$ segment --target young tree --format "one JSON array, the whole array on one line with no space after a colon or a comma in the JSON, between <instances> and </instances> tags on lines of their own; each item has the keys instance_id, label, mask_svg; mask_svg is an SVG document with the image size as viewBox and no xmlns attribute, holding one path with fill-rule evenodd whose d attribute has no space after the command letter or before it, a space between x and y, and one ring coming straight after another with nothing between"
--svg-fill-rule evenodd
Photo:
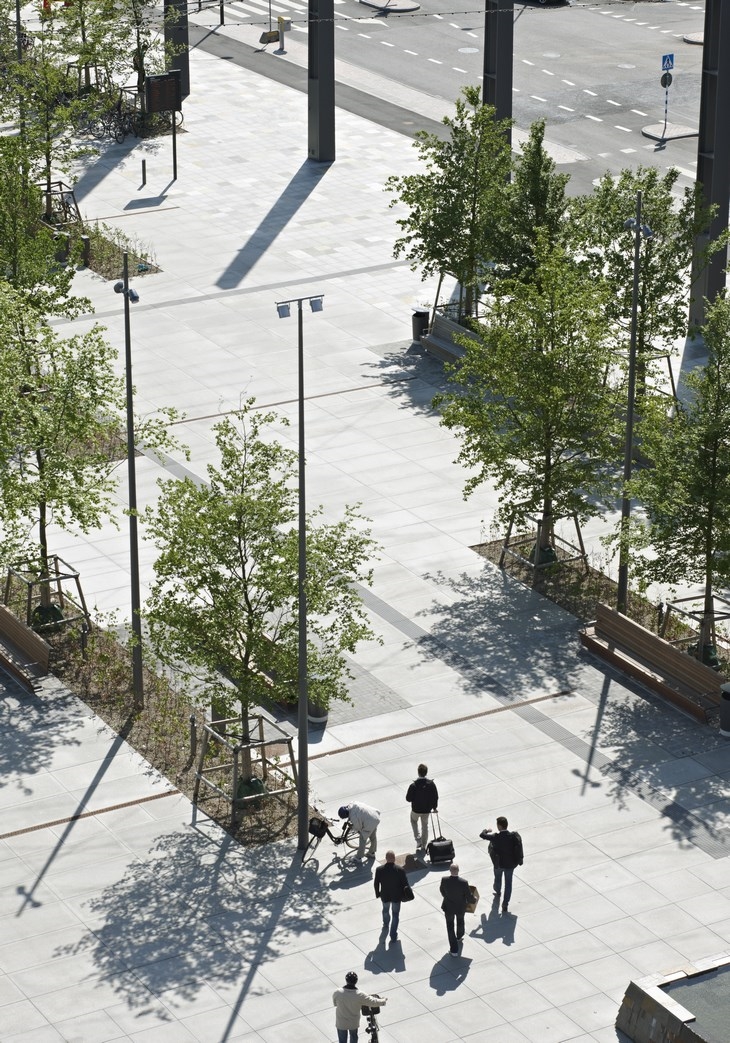
<instances>
[{"instance_id":1,"label":"young tree","mask_svg":"<svg viewBox=\"0 0 730 1043\"><path fill-rule=\"evenodd\" d=\"M147 527L160 553L154 567L156 577L146 609L152 641L161 659L201 682L218 716L230 714L233 684L245 727L248 710L265 696L291 702L298 661L298 555L296 455L271 438L268 430L278 417L256 411L251 399L244 409L214 426L221 463L208 468L208 482L197 484L188 479L160 482L162 493L157 507L146 514ZM374 637L353 583L372 581L367 563L376 547L358 509L346 507L341 521L330 525L317 520L318 511L307 518L307 587L308 671L315 680L316 703L327 706L332 699L346 698L346 652L353 652L358 642Z\"/></svg>"},{"instance_id":2,"label":"young tree","mask_svg":"<svg viewBox=\"0 0 730 1043\"><path fill-rule=\"evenodd\" d=\"M606 173L591 195L574 200L573 215L578 246L585 257L589 278L605 279L608 285L607 321L623 332L623 339L628 347L632 307L634 236L625 224L635 216L637 191L642 191L642 223L648 226L652 234L642 242L639 281L636 346L637 356L637 397L643 397L651 359L663 354L672 354L676 340L687 333L689 300L691 293L690 274L696 237L709 223L710 213L703 208L701 186L686 189L678 202L674 192L679 172L675 167L662 176L655 167L622 170L618 178ZM715 243L709 245L705 262L719 246Z\"/></svg>"},{"instance_id":3,"label":"young tree","mask_svg":"<svg viewBox=\"0 0 730 1043\"><path fill-rule=\"evenodd\" d=\"M543 241L553 245L564 244L571 234L572 224L566 218L568 207L566 190L570 175L556 172L555 164L544 148L545 121L541 120L532 124L529 137L515 161L513 177L507 191L508 215L504 232L494 258L507 275L527 281L537 278L536 250L539 233Z\"/></svg>"},{"instance_id":4,"label":"young tree","mask_svg":"<svg viewBox=\"0 0 730 1043\"><path fill-rule=\"evenodd\" d=\"M61 338L33 307L29 294L0 281L0 528L16 543L21 542L40 580L49 577L49 531L50 521L64 529L77 529L87 532L99 526L104 517L112 517L112 494L116 484L114 472L119 456L109 452L110 434L125 430L124 380L115 374L116 353L105 340L101 326L69 338ZM165 424L174 415L170 411L159 418L152 418L134 427L137 439L150 447L170 447ZM48 604L47 583L41 589Z\"/></svg>"},{"instance_id":5,"label":"young tree","mask_svg":"<svg viewBox=\"0 0 730 1043\"><path fill-rule=\"evenodd\" d=\"M634 520L631 539L638 549L649 549L649 555L636 557L634 568L644 583L656 581L671 586L688 583L703 583L704 598L698 658L710 644L714 621L713 590L726 587L730 581L730 301L724 292L708 309L703 335L709 352L707 363L686 377L690 398L671 416L667 413L665 399L652 402L641 423L642 448L653 464L639 472L631 486L643 505L645 520Z\"/></svg>"},{"instance_id":6,"label":"young tree","mask_svg":"<svg viewBox=\"0 0 730 1043\"><path fill-rule=\"evenodd\" d=\"M390 205L404 204L409 214L397 221L404 234L395 242L394 256L407 256L413 270L421 270L423 278L436 274L442 279L447 274L453 275L464 289L466 300L463 310L467 316L473 313L479 285L498 251L506 204L506 188L511 168L511 155L505 131L507 122L496 122L494 108L482 103L479 87L465 87L456 104L456 114L442 120L449 133L445 140L435 134L418 131L414 143L425 169L421 173L389 177L385 187L393 196Z\"/></svg>"},{"instance_id":7,"label":"young tree","mask_svg":"<svg viewBox=\"0 0 730 1043\"><path fill-rule=\"evenodd\" d=\"M580 520L597 514L613 487L608 463L616 456L617 392L605 379L612 360L612 345L604 316L605 300L600 285L589 282L564 250L539 234L534 255L540 278L532 282L513 279L498 280L484 320L477 326L478 342L463 338L465 356L451 367L452 389L434 403L443 407L443 424L458 433L462 445L458 460L473 472L466 482L465 496L486 480L494 480L499 491L498 519L526 526L537 514L542 516L543 548L551 540L554 519L575 514Z\"/></svg>"}]
</instances>

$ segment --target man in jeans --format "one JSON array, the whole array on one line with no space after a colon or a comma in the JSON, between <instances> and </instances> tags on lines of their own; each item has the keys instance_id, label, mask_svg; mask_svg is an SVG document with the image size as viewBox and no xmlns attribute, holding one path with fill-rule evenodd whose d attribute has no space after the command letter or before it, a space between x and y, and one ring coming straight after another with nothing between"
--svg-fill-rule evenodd
<instances>
[{"instance_id":1,"label":"man in jeans","mask_svg":"<svg viewBox=\"0 0 730 1043\"><path fill-rule=\"evenodd\" d=\"M390 926L390 941L396 941L398 937L398 929L401 903L403 898L404 891L408 884L407 876L404 869L396 864L396 857L394 851L386 851L386 862L377 868L374 878L375 895L382 900L383 934Z\"/></svg>"},{"instance_id":2,"label":"man in jeans","mask_svg":"<svg viewBox=\"0 0 730 1043\"><path fill-rule=\"evenodd\" d=\"M429 814L438 810L438 792L434 781L427 778L428 769L425 764L418 764L418 778L410 784L405 798L411 805L411 823L417 850L426 850L428 842Z\"/></svg>"},{"instance_id":3,"label":"man in jeans","mask_svg":"<svg viewBox=\"0 0 730 1043\"><path fill-rule=\"evenodd\" d=\"M507 913L511 897L513 873L516 866L523 864L523 848L520 834L515 831L509 831L507 817L499 816L496 821L498 829L496 833L488 829L483 830L479 836L490 841L489 850L494 869L494 891L495 901L499 900L502 890L502 882L504 878L504 895L502 907L502 912Z\"/></svg>"},{"instance_id":4,"label":"man in jeans","mask_svg":"<svg viewBox=\"0 0 730 1043\"><path fill-rule=\"evenodd\" d=\"M451 863L449 877L442 878L440 885L440 891L443 899L441 908L445 915L450 952L452 956L458 956L458 942L463 938L465 931L464 921L466 910L470 897L470 890L467 880L459 876L459 866L455 863Z\"/></svg>"}]
</instances>

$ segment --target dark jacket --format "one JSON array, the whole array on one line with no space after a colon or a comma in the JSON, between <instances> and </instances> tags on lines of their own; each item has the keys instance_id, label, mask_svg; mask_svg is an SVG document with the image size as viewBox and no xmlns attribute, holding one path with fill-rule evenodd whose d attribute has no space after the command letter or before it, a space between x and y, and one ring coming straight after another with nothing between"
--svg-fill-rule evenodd
<instances>
[{"instance_id":1,"label":"dark jacket","mask_svg":"<svg viewBox=\"0 0 730 1043\"><path fill-rule=\"evenodd\" d=\"M408 883L407 876L404 869L394 863L387 862L378 867L375 873L374 882L375 896L387 902L398 902L402 901L404 889Z\"/></svg>"},{"instance_id":2,"label":"dark jacket","mask_svg":"<svg viewBox=\"0 0 730 1043\"><path fill-rule=\"evenodd\" d=\"M463 915L466 911L466 907L470 897L469 883L463 877L450 875L441 880L440 891L443 897L441 908L447 914Z\"/></svg>"},{"instance_id":3,"label":"dark jacket","mask_svg":"<svg viewBox=\"0 0 730 1043\"><path fill-rule=\"evenodd\" d=\"M437 810L438 804L438 793L435 781L425 778L420 777L410 784L406 796L406 801L410 802L414 813L424 814Z\"/></svg>"},{"instance_id":4,"label":"dark jacket","mask_svg":"<svg viewBox=\"0 0 730 1043\"><path fill-rule=\"evenodd\" d=\"M523 863L523 850L521 838L518 832L506 829L495 832L485 831L490 842L489 850L493 863L502 869L512 869Z\"/></svg>"}]
</instances>

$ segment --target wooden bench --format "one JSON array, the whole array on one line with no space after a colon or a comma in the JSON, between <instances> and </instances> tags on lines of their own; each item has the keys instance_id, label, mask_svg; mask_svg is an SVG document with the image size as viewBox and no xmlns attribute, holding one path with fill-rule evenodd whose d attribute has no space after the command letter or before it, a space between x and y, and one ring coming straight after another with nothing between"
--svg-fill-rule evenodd
<instances>
[{"instance_id":1,"label":"wooden bench","mask_svg":"<svg viewBox=\"0 0 730 1043\"><path fill-rule=\"evenodd\" d=\"M33 691L37 680L48 674L51 650L50 645L39 635L15 616L7 607L0 605L0 663L29 690Z\"/></svg>"},{"instance_id":2,"label":"wooden bench","mask_svg":"<svg viewBox=\"0 0 730 1043\"><path fill-rule=\"evenodd\" d=\"M455 335L465 336L470 339L477 340L476 336L467 329L436 311L430 331L421 337L421 343L427 352L443 361L450 362L463 357L465 350L462 345L453 340Z\"/></svg>"},{"instance_id":3,"label":"wooden bench","mask_svg":"<svg viewBox=\"0 0 730 1043\"><path fill-rule=\"evenodd\" d=\"M616 610L598 603L596 619L581 631L580 638L583 645L593 653L642 683L699 720L707 722L709 714L720 707L722 677L709 667Z\"/></svg>"}]
</instances>

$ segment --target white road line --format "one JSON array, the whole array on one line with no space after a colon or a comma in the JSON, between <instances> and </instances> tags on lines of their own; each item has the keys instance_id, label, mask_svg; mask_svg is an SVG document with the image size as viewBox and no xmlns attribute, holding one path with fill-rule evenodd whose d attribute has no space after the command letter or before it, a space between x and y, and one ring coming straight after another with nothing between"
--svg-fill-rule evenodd
<instances>
[{"instance_id":1,"label":"white road line","mask_svg":"<svg viewBox=\"0 0 730 1043\"><path fill-rule=\"evenodd\" d=\"M613 100L609 99L607 99L607 103L613 105L617 107L621 107L621 103L619 103Z\"/></svg>"},{"instance_id":2,"label":"white road line","mask_svg":"<svg viewBox=\"0 0 730 1043\"><path fill-rule=\"evenodd\" d=\"M564 105L558 105L558 108L562 109L569 112L573 112L576 111L572 108L568 107Z\"/></svg>"},{"instance_id":3,"label":"white road line","mask_svg":"<svg viewBox=\"0 0 730 1043\"><path fill-rule=\"evenodd\" d=\"M392 43L387 41L380 41L381 45L392 47L396 46Z\"/></svg>"},{"instance_id":4,"label":"white road line","mask_svg":"<svg viewBox=\"0 0 730 1043\"><path fill-rule=\"evenodd\" d=\"M371 39L371 36L367 34L362 33L358 33L358 36L362 37L360 38Z\"/></svg>"},{"instance_id":5,"label":"white road line","mask_svg":"<svg viewBox=\"0 0 730 1043\"><path fill-rule=\"evenodd\" d=\"M639 115L643 117L646 117L646 113L640 110L632 109L631 112L635 114Z\"/></svg>"},{"instance_id":6,"label":"white road line","mask_svg":"<svg viewBox=\"0 0 730 1043\"><path fill-rule=\"evenodd\" d=\"M601 122L604 121L600 118L596 117L592 115L586 114L585 118L597 122Z\"/></svg>"},{"instance_id":7,"label":"white road line","mask_svg":"<svg viewBox=\"0 0 730 1043\"><path fill-rule=\"evenodd\" d=\"M616 130L617 129L628 133L632 133L631 129L620 125L614 125Z\"/></svg>"},{"instance_id":8,"label":"white road line","mask_svg":"<svg viewBox=\"0 0 730 1043\"><path fill-rule=\"evenodd\" d=\"M414 52L410 50L405 50L404 53L414 56L418 56L418 52Z\"/></svg>"},{"instance_id":9,"label":"white road line","mask_svg":"<svg viewBox=\"0 0 730 1043\"><path fill-rule=\"evenodd\" d=\"M547 75L552 76L556 75L555 74L549 70L543 69L542 72Z\"/></svg>"},{"instance_id":10,"label":"white road line","mask_svg":"<svg viewBox=\"0 0 730 1043\"><path fill-rule=\"evenodd\" d=\"M432 58L428 58L427 60L432 63L441 65L443 62L439 60Z\"/></svg>"},{"instance_id":11,"label":"white road line","mask_svg":"<svg viewBox=\"0 0 730 1043\"><path fill-rule=\"evenodd\" d=\"M631 154L636 152L636 149L632 148L622 148L620 151L625 154Z\"/></svg>"},{"instance_id":12,"label":"white road line","mask_svg":"<svg viewBox=\"0 0 730 1043\"><path fill-rule=\"evenodd\" d=\"M596 97L598 97L597 96L596 92L594 92L588 89L583 89L583 92L586 93L591 96Z\"/></svg>"},{"instance_id":13,"label":"white road line","mask_svg":"<svg viewBox=\"0 0 730 1043\"><path fill-rule=\"evenodd\" d=\"M570 86L575 86L575 83L566 79L562 79L562 82Z\"/></svg>"},{"instance_id":14,"label":"white road line","mask_svg":"<svg viewBox=\"0 0 730 1043\"><path fill-rule=\"evenodd\" d=\"M458 24L454 23L449 23L450 27L457 29L457 30L461 28L460 27Z\"/></svg>"},{"instance_id":15,"label":"white road line","mask_svg":"<svg viewBox=\"0 0 730 1043\"><path fill-rule=\"evenodd\" d=\"M534 66L534 63L526 59L522 59L522 62L525 64L532 66Z\"/></svg>"},{"instance_id":16,"label":"white road line","mask_svg":"<svg viewBox=\"0 0 730 1043\"><path fill-rule=\"evenodd\" d=\"M462 74L466 74L467 70L456 67L452 67L452 71L456 71L458 73Z\"/></svg>"},{"instance_id":17,"label":"white road line","mask_svg":"<svg viewBox=\"0 0 730 1043\"><path fill-rule=\"evenodd\" d=\"M543 103L546 103L546 99L539 96L533 95L529 97L534 100L536 100Z\"/></svg>"}]
</instances>

